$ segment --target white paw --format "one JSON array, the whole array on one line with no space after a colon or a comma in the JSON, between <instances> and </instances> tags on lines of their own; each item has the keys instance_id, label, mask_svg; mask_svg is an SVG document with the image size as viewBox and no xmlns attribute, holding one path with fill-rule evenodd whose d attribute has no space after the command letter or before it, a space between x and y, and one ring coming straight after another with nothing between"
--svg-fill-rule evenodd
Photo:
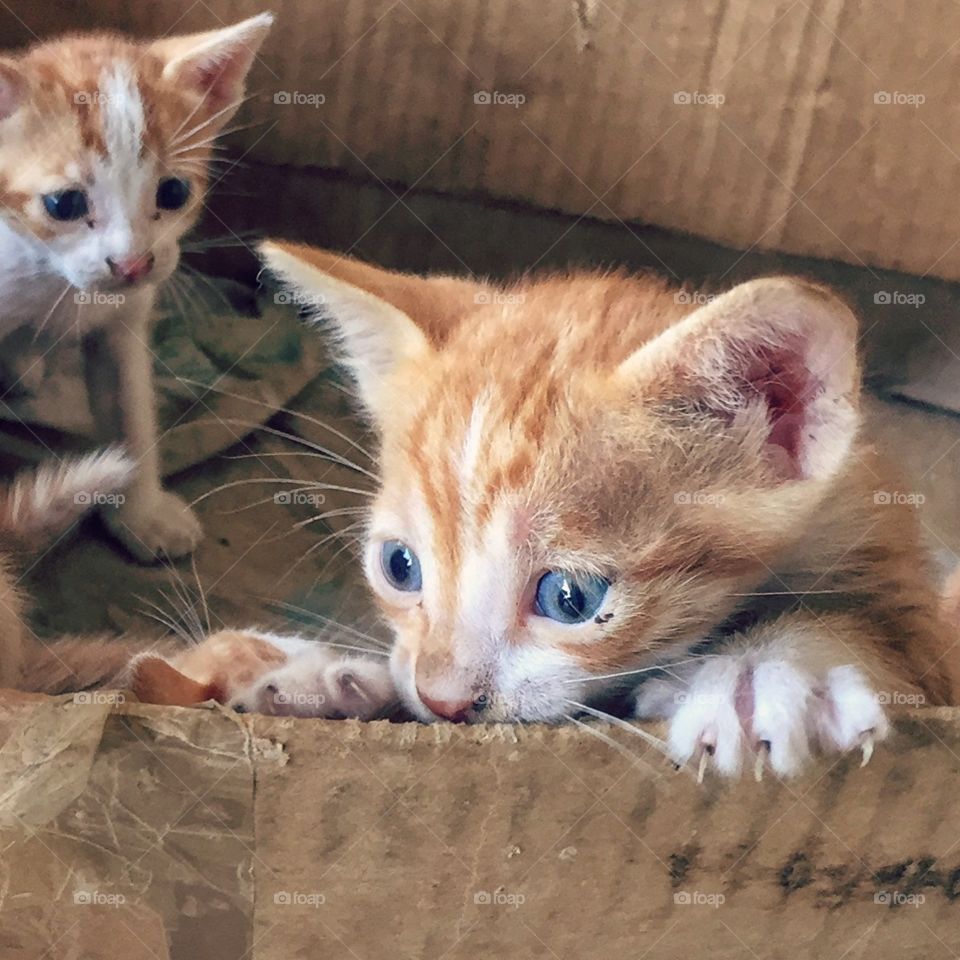
<instances>
[{"instance_id":1,"label":"white paw","mask_svg":"<svg viewBox=\"0 0 960 960\"><path fill-rule=\"evenodd\" d=\"M265 675L230 699L229 705L239 712L251 712L282 716L372 719L385 714L394 702L396 695L387 665L358 657L338 658L307 656L293 658L287 665Z\"/></svg>"},{"instance_id":2,"label":"white paw","mask_svg":"<svg viewBox=\"0 0 960 960\"><path fill-rule=\"evenodd\" d=\"M678 764L697 763L699 779L710 765L722 775L736 776L749 764L758 780L767 764L781 777L796 774L813 753L862 750L864 764L869 760L874 744L888 735L889 725L878 696L861 670L849 664L824 670L820 675L798 663L783 659L766 659L741 655L720 655L703 663L693 674L689 685L676 694L677 705L670 722L668 741L671 754Z\"/></svg>"},{"instance_id":3,"label":"white paw","mask_svg":"<svg viewBox=\"0 0 960 960\"><path fill-rule=\"evenodd\" d=\"M138 561L150 563L165 557L173 559L192 553L201 538L202 531L199 521L185 501L174 493L158 491L147 496L129 496L121 505L103 508L104 523L113 536L121 542Z\"/></svg>"}]
</instances>

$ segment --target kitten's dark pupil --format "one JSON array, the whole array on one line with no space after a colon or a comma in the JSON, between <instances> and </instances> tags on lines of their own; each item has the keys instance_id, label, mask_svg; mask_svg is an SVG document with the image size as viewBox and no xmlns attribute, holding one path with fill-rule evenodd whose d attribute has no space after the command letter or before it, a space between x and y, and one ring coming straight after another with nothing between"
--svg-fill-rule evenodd
<instances>
[{"instance_id":1,"label":"kitten's dark pupil","mask_svg":"<svg viewBox=\"0 0 960 960\"><path fill-rule=\"evenodd\" d=\"M159 209L174 210L182 208L190 197L190 184L185 180L174 177L170 177L162 179L157 187L156 204Z\"/></svg>"},{"instance_id":2,"label":"kitten's dark pupil","mask_svg":"<svg viewBox=\"0 0 960 960\"><path fill-rule=\"evenodd\" d=\"M394 579L399 584L405 584L409 578L412 564L409 550L405 548L398 548L394 550L389 559L390 572Z\"/></svg>"},{"instance_id":3,"label":"kitten's dark pupil","mask_svg":"<svg viewBox=\"0 0 960 960\"><path fill-rule=\"evenodd\" d=\"M57 220L64 221L70 221L80 219L88 214L88 205L85 193L79 190L67 190L61 192L44 195L42 199L46 210L50 216Z\"/></svg>"}]
</instances>

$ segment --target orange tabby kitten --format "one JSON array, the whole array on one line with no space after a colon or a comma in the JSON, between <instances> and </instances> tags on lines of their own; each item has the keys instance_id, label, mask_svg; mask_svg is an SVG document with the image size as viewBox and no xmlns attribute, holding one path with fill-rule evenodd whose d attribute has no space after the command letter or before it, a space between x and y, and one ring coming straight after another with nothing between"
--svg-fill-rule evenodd
<instances>
[{"instance_id":1,"label":"orange tabby kitten","mask_svg":"<svg viewBox=\"0 0 960 960\"><path fill-rule=\"evenodd\" d=\"M136 558L145 561L188 553L200 539L200 526L186 502L161 488L150 347L150 322L157 289L177 268L180 237L197 222L210 181L213 143L242 101L246 75L273 18L267 13L231 26L200 34L137 43L117 35L71 36L41 43L17 56L0 56L0 337L23 328L58 341L67 335L83 337L91 408L105 443L122 442L137 464L122 504L104 508L106 525ZM35 358L18 375L42 383ZM2 361L17 370L17 357L6 354Z\"/></svg>"},{"instance_id":2,"label":"orange tabby kitten","mask_svg":"<svg viewBox=\"0 0 960 960\"><path fill-rule=\"evenodd\" d=\"M747 282L695 309L664 282L620 273L559 275L523 280L506 289L473 280L402 275L307 247L267 242L262 254L270 270L323 309L380 437L382 484L368 523L365 574L396 637L390 664L404 706L425 721L550 721L628 702L635 716L667 718L672 756L733 776L746 766L792 775L814 751L870 751L889 730L884 704L906 697L949 703L955 669L921 552L913 510L876 494L892 487L877 454L861 439L855 317L841 299L814 283L782 277Z\"/></svg>"}]
</instances>

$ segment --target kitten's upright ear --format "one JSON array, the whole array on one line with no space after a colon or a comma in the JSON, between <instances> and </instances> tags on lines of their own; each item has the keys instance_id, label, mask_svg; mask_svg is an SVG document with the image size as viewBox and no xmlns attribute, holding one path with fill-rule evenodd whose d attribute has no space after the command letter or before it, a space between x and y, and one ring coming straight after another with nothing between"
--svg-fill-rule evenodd
<instances>
[{"instance_id":1,"label":"kitten's upright ear","mask_svg":"<svg viewBox=\"0 0 960 960\"><path fill-rule=\"evenodd\" d=\"M329 318L339 337L341 358L355 378L365 405L377 420L382 420L391 407L383 387L391 374L403 362L427 360L483 287L471 281L445 277L427 278L386 270L342 255L297 244L266 241L260 247L260 254L268 270L279 278L292 292L291 300L313 310L317 318Z\"/></svg>"},{"instance_id":2,"label":"kitten's upright ear","mask_svg":"<svg viewBox=\"0 0 960 960\"><path fill-rule=\"evenodd\" d=\"M22 74L15 64L6 59L0 59L0 121L5 120L16 112L23 98L26 82Z\"/></svg>"},{"instance_id":3,"label":"kitten's upright ear","mask_svg":"<svg viewBox=\"0 0 960 960\"><path fill-rule=\"evenodd\" d=\"M246 78L258 50L274 19L271 13L263 13L226 28L190 35L167 38L153 42L150 49L165 62L164 77L179 86L184 86L201 94L210 113L222 112L218 118L220 125L226 123L232 113L230 106L238 107L243 96Z\"/></svg>"},{"instance_id":4,"label":"kitten's upright ear","mask_svg":"<svg viewBox=\"0 0 960 960\"><path fill-rule=\"evenodd\" d=\"M856 345L857 320L845 303L825 288L794 278L768 278L745 283L709 302L635 352L620 367L618 374L636 394L672 401L691 401L699 408L728 421L761 430L766 457L781 479L827 480L843 465L859 426L860 379Z\"/></svg>"}]
</instances>

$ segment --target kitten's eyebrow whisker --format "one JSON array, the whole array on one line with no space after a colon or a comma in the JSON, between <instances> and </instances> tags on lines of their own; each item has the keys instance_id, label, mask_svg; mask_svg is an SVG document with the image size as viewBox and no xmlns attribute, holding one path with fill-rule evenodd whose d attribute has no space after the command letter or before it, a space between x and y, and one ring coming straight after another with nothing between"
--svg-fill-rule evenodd
<instances>
[{"instance_id":1,"label":"kitten's eyebrow whisker","mask_svg":"<svg viewBox=\"0 0 960 960\"><path fill-rule=\"evenodd\" d=\"M576 701L565 698L565 702L590 715L620 728L640 738L652 746L665 756L670 756L666 743L639 727L629 723L619 718Z\"/></svg>"},{"instance_id":2,"label":"kitten's eyebrow whisker","mask_svg":"<svg viewBox=\"0 0 960 960\"><path fill-rule=\"evenodd\" d=\"M208 126L227 112L238 109L244 103L253 98L252 94L230 103L185 133L179 136L181 127L189 121L200 105L198 105L180 128L171 136L169 146L176 149L191 136ZM213 87L210 87L204 95L204 100Z\"/></svg>"},{"instance_id":3,"label":"kitten's eyebrow whisker","mask_svg":"<svg viewBox=\"0 0 960 960\"><path fill-rule=\"evenodd\" d=\"M214 392L232 399L248 402L256 406L267 409L274 413L281 413L300 418L307 422L326 430L343 440L375 464L379 459L352 438L321 420L298 411L285 407L276 407L263 401L229 392L219 387L181 377L177 377L179 381L185 384Z\"/></svg>"},{"instance_id":4,"label":"kitten's eyebrow whisker","mask_svg":"<svg viewBox=\"0 0 960 960\"><path fill-rule=\"evenodd\" d=\"M224 459L243 459L263 457L277 457L292 456L307 457L311 456L344 466L379 483L379 477L375 474L343 456L310 441L282 431L265 424L256 429L281 438L286 439L309 448L310 452L299 451L295 452L273 452L230 455L224 455Z\"/></svg>"},{"instance_id":5,"label":"kitten's eyebrow whisker","mask_svg":"<svg viewBox=\"0 0 960 960\"><path fill-rule=\"evenodd\" d=\"M317 483L300 479L274 478L248 478L225 483L203 494L191 501L190 506L194 506L212 495L233 487L259 483L290 485L300 485L302 489L313 489L318 490L322 489L353 493L363 496L370 497L374 496L373 492L338 485Z\"/></svg>"}]
</instances>

